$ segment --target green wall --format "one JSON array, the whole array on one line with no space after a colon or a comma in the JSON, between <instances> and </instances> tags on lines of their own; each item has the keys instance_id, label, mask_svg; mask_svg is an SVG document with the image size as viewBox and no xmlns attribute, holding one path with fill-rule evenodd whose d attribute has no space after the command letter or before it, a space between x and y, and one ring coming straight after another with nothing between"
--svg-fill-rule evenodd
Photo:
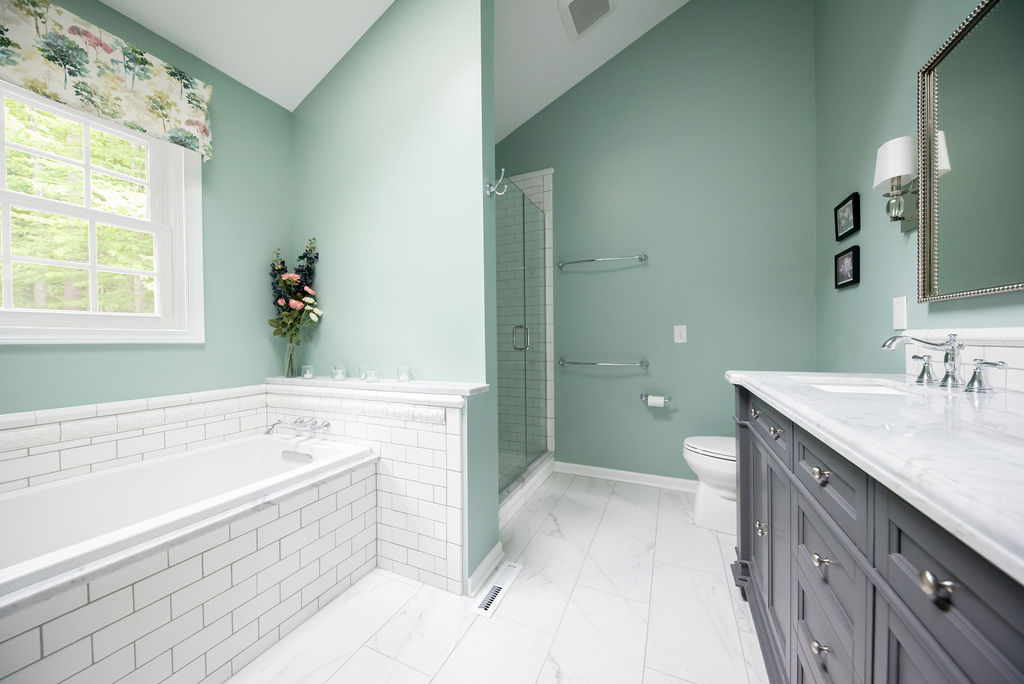
<instances>
[{"instance_id":1,"label":"green wall","mask_svg":"<svg viewBox=\"0 0 1024 684\"><path fill-rule=\"evenodd\" d=\"M1024 320L1024 293L1015 293L928 304L916 304L917 230L904 233L884 215L885 198L871 188L877 147L893 137L916 134L916 72L975 6L974 0L951 0L940 3L923 0L848 0L844 2L814 2L818 176L817 181L817 320L818 368L830 371L902 371L904 355L880 350L881 341L893 334L891 304L894 297L907 295L909 328L1020 326ZM833 240L832 215L833 206L854 190L861 194L861 231L839 245ZM832 288L833 255L850 243L861 245L861 284L837 291ZM957 169L955 156L950 163Z\"/></svg>"},{"instance_id":2,"label":"green wall","mask_svg":"<svg viewBox=\"0 0 1024 684\"><path fill-rule=\"evenodd\" d=\"M274 312L266 297L270 252L286 236L290 220L291 114L188 53L94 0L61 0L61 6L214 86L211 114L215 139L214 159L203 164L203 211L206 344L198 345L23 345L0 347L0 373L6 390L0 396L0 413L13 412L180 393L256 383L277 371L282 352L272 341L266 319Z\"/></svg>"},{"instance_id":3,"label":"green wall","mask_svg":"<svg viewBox=\"0 0 1024 684\"><path fill-rule=\"evenodd\" d=\"M814 217L815 164L812 12L810 0L780 2L692 0L498 144L498 164L516 173L554 167L554 260L648 252L649 266L577 267L554 273L556 356L584 360L650 360L650 371L556 368L556 451L558 460L677 477L694 477L681 456L683 439L692 434L732 434L732 389L721 376L729 368L811 370L815 366ZM638 400L641 390L674 396L671 410L649 409ZM672 325L687 324L689 342L673 345Z\"/></svg>"},{"instance_id":4,"label":"green wall","mask_svg":"<svg viewBox=\"0 0 1024 684\"><path fill-rule=\"evenodd\" d=\"M394 377L397 365L409 365L415 379L491 382L496 374L493 350L495 311L493 299L494 202L483 194L483 180L493 174L493 18L490 0L397 0L295 111L294 123L295 208L290 240L296 252L310 234L318 238L321 257L316 279L325 321L299 355L323 374L336 364L376 366L383 377ZM471 571L497 540L497 414L493 392L474 399L467 413L468 567Z\"/></svg>"},{"instance_id":5,"label":"green wall","mask_svg":"<svg viewBox=\"0 0 1024 684\"><path fill-rule=\"evenodd\" d=\"M481 21L479 0L397 1L294 111L295 207L291 241L298 252L308 235L318 236L321 259L316 280L325 320L300 357L324 373L335 364L375 366L383 377L394 377L398 365L409 365L415 379L482 381L486 377L483 235Z\"/></svg>"}]
</instances>

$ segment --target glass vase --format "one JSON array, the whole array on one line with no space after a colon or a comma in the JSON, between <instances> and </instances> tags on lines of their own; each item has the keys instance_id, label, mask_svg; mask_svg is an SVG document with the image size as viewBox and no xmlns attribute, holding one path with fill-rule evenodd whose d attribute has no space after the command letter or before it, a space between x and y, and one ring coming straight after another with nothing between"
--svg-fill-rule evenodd
<instances>
[{"instance_id":1,"label":"glass vase","mask_svg":"<svg viewBox=\"0 0 1024 684\"><path fill-rule=\"evenodd\" d=\"M284 377L289 378L296 377L295 362L295 350L296 342L289 341L287 345L285 359Z\"/></svg>"}]
</instances>

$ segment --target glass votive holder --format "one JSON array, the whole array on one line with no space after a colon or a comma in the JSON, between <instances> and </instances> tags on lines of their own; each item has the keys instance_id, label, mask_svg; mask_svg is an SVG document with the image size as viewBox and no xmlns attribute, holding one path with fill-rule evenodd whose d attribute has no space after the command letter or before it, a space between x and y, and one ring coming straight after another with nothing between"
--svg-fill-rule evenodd
<instances>
[{"instance_id":1,"label":"glass votive holder","mask_svg":"<svg viewBox=\"0 0 1024 684\"><path fill-rule=\"evenodd\" d=\"M371 367L367 369L366 382L378 382L379 378L377 369Z\"/></svg>"},{"instance_id":2,"label":"glass votive holder","mask_svg":"<svg viewBox=\"0 0 1024 684\"><path fill-rule=\"evenodd\" d=\"M396 377L399 382L409 382L411 379L410 371L408 366L398 366Z\"/></svg>"},{"instance_id":3,"label":"glass votive holder","mask_svg":"<svg viewBox=\"0 0 1024 684\"><path fill-rule=\"evenodd\" d=\"M364 366L358 366L358 379L361 381L367 381L367 375L368 367Z\"/></svg>"},{"instance_id":4,"label":"glass votive holder","mask_svg":"<svg viewBox=\"0 0 1024 684\"><path fill-rule=\"evenodd\" d=\"M312 365L302 365L301 368L301 377L304 379L312 379L314 376L314 370Z\"/></svg>"},{"instance_id":5,"label":"glass votive holder","mask_svg":"<svg viewBox=\"0 0 1024 684\"><path fill-rule=\"evenodd\" d=\"M332 380L342 380L347 378L347 374L346 369L344 365L335 365L332 371Z\"/></svg>"}]
</instances>

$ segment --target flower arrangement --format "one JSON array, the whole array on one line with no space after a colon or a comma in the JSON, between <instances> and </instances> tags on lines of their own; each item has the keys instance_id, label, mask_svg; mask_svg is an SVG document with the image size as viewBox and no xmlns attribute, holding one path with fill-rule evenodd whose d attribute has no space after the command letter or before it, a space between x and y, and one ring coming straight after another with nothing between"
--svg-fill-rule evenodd
<instances>
[{"instance_id":1,"label":"flower arrangement","mask_svg":"<svg viewBox=\"0 0 1024 684\"><path fill-rule=\"evenodd\" d=\"M315 298L316 292L313 288L316 264L319 258L315 238L310 238L303 253L297 258L298 264L293 272L289 272L279 248L275 250L270 273L274 303L277 309L276 317L269 319L268 323L274 330L274 336L287 338L288 342L285 360L285 377L295 377L294 349L302 342L304 329L316 327L320 322L323 314Z\"/></svg>"}]
</instances>

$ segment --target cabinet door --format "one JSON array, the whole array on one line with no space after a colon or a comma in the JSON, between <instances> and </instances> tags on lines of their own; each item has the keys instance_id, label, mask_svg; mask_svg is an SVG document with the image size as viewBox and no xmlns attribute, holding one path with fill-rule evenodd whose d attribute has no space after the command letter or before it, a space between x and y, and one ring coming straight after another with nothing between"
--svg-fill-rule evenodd
<instances>
[{"instance_id":1,"label":"cabinet door","mask_svg":"<svg viewBox=\"0 0 1024 684\"><path fill-rule=\"evenodd\" d=\"M969 684L970 680L960 671L919 625L912 630L909 624L896 615L891 607L881 600L876 600L875 616L874 681L878 684Z\"/></svg>"},{"instance_id":2,"label":"cabinet door","mask_svg":"<svg viewBox=\"0 0 1024 684\"><path fill-rule=\"evenodd\" d=\"M792 554L791 541L791 484L786 472L773 458L767 458L766 504L769 528L767 576L765 598L770 625L774 634L778 650L784 662L788 662L787 647L790 625L792 582L790 571Z\"/></svg>"},{"instance_id":3,"label":"cabinet door","mask_svg":"<svg viewBox=\"0 0 1024 684\"><path fill-rule=\"evenodd\" d=\"M751 438L751 489L750 493L752 516L752 540L749 567L752 580L756 587L757 593L763 597L767 591L768 541L769 527L766 503L767 499L766 489L768 456L763 446L757 438Z\"/></svg>"}]
</instances>

